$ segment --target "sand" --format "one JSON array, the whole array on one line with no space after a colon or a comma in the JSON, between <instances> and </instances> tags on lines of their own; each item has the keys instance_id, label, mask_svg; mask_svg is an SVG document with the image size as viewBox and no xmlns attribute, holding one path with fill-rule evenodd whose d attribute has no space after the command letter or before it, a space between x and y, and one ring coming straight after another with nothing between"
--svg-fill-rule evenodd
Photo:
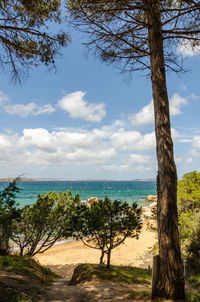
<instances>
[{"instance_id":1,"label":"sand","mask_svg":"<svg viewBox=\"0 0 200 302\"><path fill-rule=\"evenodd\" d=\"M143 229L138 240L134 238L127 238L124 244L121 245L114 249L113 249L111 257L111 265L127 265L148 268L148 266L152 266L152 254L150 251L152 247L157 241L155 232L150 231L143 227ZM52 266L75 265L82 263L99 263L100 251L87 247L81 242L75 242L69 242L55 245L44 253L42 254L38 254L34 257L43 265Z\"/></svg>"}]
</instances>

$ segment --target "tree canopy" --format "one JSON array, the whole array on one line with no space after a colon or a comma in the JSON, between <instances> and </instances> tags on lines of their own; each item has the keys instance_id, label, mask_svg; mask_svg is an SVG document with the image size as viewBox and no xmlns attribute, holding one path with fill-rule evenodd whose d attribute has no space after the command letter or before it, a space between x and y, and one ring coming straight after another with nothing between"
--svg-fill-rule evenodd
<instances>
[{"instance_id":1,"label":"tree canopy","mask_svg":"<svg viewBox=\"0 0 200 302\"><path fill-rule=\"evenodd\" d=\"M26 205L21 211L20 219L13 221L13 229L11 238L19 247L21 255L27 254L25 255L33 256L38 253L43 253L53 245L58 240L62 238L64 230L65 230L65 237L69 237L71 234L67 229L70 220L73 213L73 208L79 199L78 194L74 197L72 196L71 191L63 192L65 193L60 192L58 193L49 191L48 193L39 195L37 200L32 206Z\"/></svg>"},{"instance_id":2,"label":"tree canopy","mask_svg":"<svg viewBox=\"0 0 200 302\"><path fill-rule=\"evenodd\" d=\"M188 264L187 269L198 272L200 268L200 172L195 171L191 171L191 172L184 174L181 179L178 183L178 198L179 220L179 225L182 253Z\"/></svg>"},{"instance_id":3,"label":"tree canopy","mask_svg":"<svg viewBox=\"0 0 200 302\"><path fill-rule=\"evenodd\" d=\"M10 240L12 235L13 227L13 221L19 218L21 213L21 212L16 201L16 195L20 190L20 189L17 184L17 180L19 180L20 179L15 179L15 180L7 185L4 189L0 191L0 255L5 255L9 254L10 250Z\"/></svg>"},{"instance_id":4,"label":"tree canopy","mask_svg":"<svg viewBox=\"0 0 200 302\"><path fill-rule=\"evenodd\" d=\"M165 68L174 71L182 71L182 59L178 55L176 49L177 45L186 45L192 48L200 44L200 5L198 1L167 0L152 1L112 0L105 1L103 0L68 0L69 17L72 17L72 23L82 31L87 33L84 44L88 46L93 51L104 61L110 63L117 63L123 70L132 71L140 69L148 71L151 67L150 57L152 49L151 50L149 31L152 25L152 21L150 15L155 5L159 7L161 32L165 50L164 52Z\"/></svg>"},{"instance_id":5,"label":"tree canopy","mask_svg":"<svg viewBox=\"0 0 200 302\"><path fill-rule=\"evenodd\" d=\"M66 33L60 32L51 33L49 29L50 22L59 23L61 22L60 0L4 0L0 2L0 67L4 70L9 70L13 80L19 80L28 74L28 67L31 65L37 66L41 62L49 66L53 66L55 57L59 52L59 48L67 45L69 38Z\"/></svg>"},{"instance_id":6,"label":"tree canopy","mask_svg":"<svg viewBox=\"0 0 200 302\"><path fill-rule=\"evenodd\" d=\"M104 197L106 199L95 202L90 205L86 204L78 204L74 215L71 216L71 220L70 224L72 228L73 236L78 239L81 239L83 243L87 246L92 248L101 250L100 264L102 264L105 254L107 258L106 263L108 268L110 267L111 253L112 250L124 242L126 238L139 238L139 233L141 229L141 208L139 208L135 202L131 206L127 203L116 200L112 202L108 197Z\"/></svg>"},{"instance_id":7,"label":"tree canopy","mask_svg":"<svg viewBox=\"0 0 200 302\"><path fill-rule=\"evenodd\" d=\"M178 206L180 211L188 211L190 210L195 211L199 211L200 209L200 172L194 171L193 171L183 175L182 179L178 182Z\"/></svg>"},{"instance_id":8,"label":"tree canopy","mask_svg":"<svg viewBox=\"0 0 200 302\"><path fill-rule=\"evenodd\" d=\"M69 12L68 17L73 24L86 34L85 44L106 63L117 63L117 67L121 67L123 71L147 70L151 76L155 121L156 150L158 165L157 183L158 209L157 213L159 246L159 277L151 298L162 297L168 299L185 300L184 285L184 276L180 250L178 228L177 197L177 173L174 158L170 121L169 104L166 79L166 70L182 71L182 64L177 55L177 46L187 45L192 48L200 44L200 6L199 1L165 0L140 0L136 1L130 0L68 0L67 5Z\"/></svg>"}]
</instances>

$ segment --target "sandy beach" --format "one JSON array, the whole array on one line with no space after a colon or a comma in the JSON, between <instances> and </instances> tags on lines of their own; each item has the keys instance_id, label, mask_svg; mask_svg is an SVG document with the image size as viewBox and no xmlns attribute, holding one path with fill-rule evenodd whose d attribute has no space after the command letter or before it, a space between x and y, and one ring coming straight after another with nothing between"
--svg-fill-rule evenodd
<instances>
[{"instance_id":1,"label":"sandy beach","mask_svg":"<svg viewBox=\"0 0 200 302\"><path fill-rule=\"evenodd\" d=\"M136 266L146 268L148 267L148 265L152 266L152 255L150 252L150 250L156 241L156 233L148 230L144 226L142 231L141 231L139 239L131 238L126 239L125 243L114 249L113 248L111 259L111 264L116 265L125 265ZM82 263L99 263L100 251L87 247L81 242L68 242L60 244L54 246L42 254L37 254L35 257L41 264L51 266L74 265Z\"/></svg>"}]
</instances>

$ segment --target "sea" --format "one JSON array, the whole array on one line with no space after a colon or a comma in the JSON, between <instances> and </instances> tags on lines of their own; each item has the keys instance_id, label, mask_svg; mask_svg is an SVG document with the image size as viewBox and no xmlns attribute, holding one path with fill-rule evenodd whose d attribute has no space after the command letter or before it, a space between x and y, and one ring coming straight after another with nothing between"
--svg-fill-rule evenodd
<instances>
[{"instance_id":1,"label":"sea","mask_svg":"<svg viewBox=\"0 0 200 302\"><path fill-rule=\"evenodd\" d=\"M38 195L42 193L46 193L50 191L63 192L70 190L73 196L78 193L82 200L86 200L92 197L97 197L103 200L106 195L112 200L116 200L125 201L129 203L136 202L141 206L147 205L144 201L148 195L156 195L156 181L29 181L19 181L18 186L22 189L16 196L16 200L19 204L19 207L22 207L26 205L32 205L37 199ZM0 191L8 185L8 182L0 182Z\"/></svg>"}]
</instances>

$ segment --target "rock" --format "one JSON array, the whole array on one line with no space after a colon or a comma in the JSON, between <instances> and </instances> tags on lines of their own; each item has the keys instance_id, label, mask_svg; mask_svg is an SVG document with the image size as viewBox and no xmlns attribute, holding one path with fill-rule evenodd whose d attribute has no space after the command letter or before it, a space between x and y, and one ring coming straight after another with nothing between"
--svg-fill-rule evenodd
<instances>
[{"instance_id":1,"label":"rock","mask_svg":"<svg viewBox=\"0 0 200 302\"><path fill-rule=\"evenodd\" d=\"M149 205L149 207L151 210L157 206L157 202L155 201Z\"/></svg>"},{"instance_id":2,"label":"rock","mask_svg":"<svg viewBox=\"0 0 200 302\"><path fill-rule=\"evenodd\" d=\"M143 201L148 202L157 202L157 195L148 195L148 197Z\"/></svg>"},{"instance_id":3,"label":"rock","mask_svg":"<svg viewBox=\"0 0 200 302\"><path fill-rule=\"evenodd\" d=\"M152 212L150 211L145 211L144 213L144 217L149 218L151 218L152 214Z\"/></svg>"},{"instance_id":4,"label":"rock","mask_svg":"<svg viewBox=\"0 0 200 302\"><path fill-rule=\"evenodd\" d=\"M90 206L95 203L98 203L100 199L96 197L92 197L87 200L86 201L89 205Z\"/></svg>"}]
</instances>

